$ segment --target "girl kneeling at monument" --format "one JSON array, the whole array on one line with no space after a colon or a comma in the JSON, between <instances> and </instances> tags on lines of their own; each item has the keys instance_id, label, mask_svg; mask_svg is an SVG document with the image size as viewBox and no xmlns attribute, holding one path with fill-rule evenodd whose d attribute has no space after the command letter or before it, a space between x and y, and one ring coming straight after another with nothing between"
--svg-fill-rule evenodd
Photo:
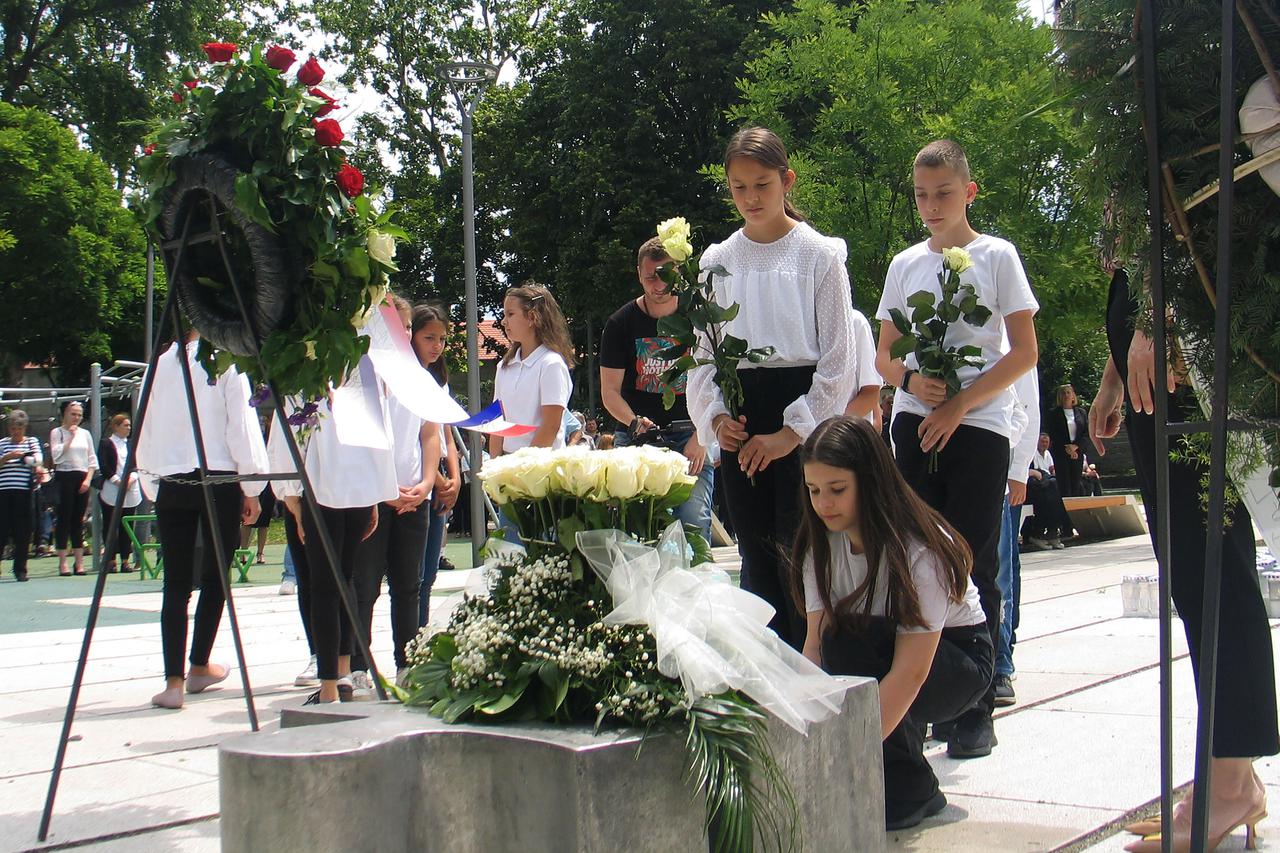
<instances>
[{"instance_id":1,"label":"girl kneeling at monument","mask_svg":"<svg viewBox=\"0 0 1280 853\"><path fill-rule=\"evenodd\" d=\"M824 421L804 443L801 456L808 499L792 554L792 591L808 618L803 653L830 673L874 677L880 682L880 710L883 747L887 830L905 829L942 810L947 802L922 751L925 723L953 719L980 699L993 676L993 649L976 588L969 576L973 558L962 537L907 486L878 432L864 420L841 416Z\"/></svg>"}]
</instances>

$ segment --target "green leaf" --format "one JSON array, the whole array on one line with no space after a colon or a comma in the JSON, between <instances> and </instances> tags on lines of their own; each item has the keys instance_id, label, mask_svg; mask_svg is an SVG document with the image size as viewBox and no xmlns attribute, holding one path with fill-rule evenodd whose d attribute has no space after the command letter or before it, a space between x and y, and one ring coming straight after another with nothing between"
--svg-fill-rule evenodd
<instances>
[{"instance_id":1,"label":"green leaf","mask_svg":"<svg viewBox=\"0 0 1280 853\"><path fill-rule=\"evenodd\" d=\"M370 276L370 260L366 249L362 248L351 249L341 262L342 270L346 275L363 283L368 283Z\"/></svg>"},{"instance_id":2,"label":"green leaf","mask_svg":"<svg viewBox=\"0 0 1280 853\"><path fill-rule=\"evenodd\" d=\"M898 330L900 334L909 334L911 331L911 324L902 311L896 308L891 308L889 311L894 327Z\"/></svg>"},{"instance_id":3,"label":"green leaf","mask_svg":"<svg viewBox=\"0 0 1280 853\"><path fill-rule=\"evenodd\" d=\"M905 302L907 306L913 308L932 308L935 303L935 296L931 291L925 290L920 290L910 295Z\"/></svg>"},{"instance_id":4,"label":"green leaf","mask_svg":"<svg viewBox=\"0 0 1280 853\"><path fill-rule=\"evenodd\" d=\"M561 518L556 526L559 543L564 550L571 553L576 550L576 534L587 529L585 523L580 517L574 515Z\"/></svg>"},{"instance_id":5,"label":"green leaf","mask_svg":"<svg viewBox=\"0 0 1280 853\"><path fill-rule=\"evenodd\" d=\"M910 334L904 334L893 343L890 349L890 354L892 359L902 359L915 351L918 343L916 335Z\"/></svg>"},{"instance_id":6,"label":"green leaf","mask_svg":"<svg viewBox=\"0 0 1280 853\"><path fill-rule=\"evenodd\" d=\"M272 219L264 203L258 186L258 182L252 174L240 174L235 181L235 199L237 208L249 219L275 234L276 225Z\"/></svg>"}]
</instances>

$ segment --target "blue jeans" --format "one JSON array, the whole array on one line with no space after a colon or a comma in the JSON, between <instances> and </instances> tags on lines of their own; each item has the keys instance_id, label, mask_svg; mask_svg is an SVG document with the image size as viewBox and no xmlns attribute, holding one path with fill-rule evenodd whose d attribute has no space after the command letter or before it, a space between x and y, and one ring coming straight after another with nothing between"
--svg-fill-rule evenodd
<instances>
[{"instance_id":1,"label":"blue jeans","mask_svg":"<svg viewBox=\"0 0 1280 853\"><path fill-rule=\"evenodd\" d=\"M427 543L421 568L419 596L419 628L428 623L431 590L438 573L440 560L446 536L448 513L437 511L433 504L428 509L428 528Z\"/></svg>"},{"instance_id":2,"label":"blue jeans","mask_svg":"<svg viewBox=\"0 0 1280 853\"><path fill-rule=\"evenodd\" d=\"M1012 661L1012 650L1016 640L1016 629L1019 623L1020 589L1020 556L1017 543L1021 506L1011 506L1008 495L1004 499L1003 517L999 546L999 568L997 583L1002 599L1001 615L997 640L995 667L996 675L1011 676L1015 670Z\"/></svg>"},{"instance_id":3,"label":"blue jeans","mask_svg":"<svg viewBox=\"0 0 1280 853\"><path fill-rule=\"evenodd\" d=\"M288 580L297 583L296 571L291 550L287 544L283 558L282 582Z\"/></svg>"},{"instance_id":4,"label":"blue jeans","mask_svg":"<svg viewBox=\"0 0 1280 853\"><path fill-rule=\"evenodd\" d=\"M704 464L688 500L674 509L674 516L683 524L691 525L697 528L709 546L711 542L711 527L712 505L714 492L715 470L711 464ZM694 433L675 435L671 441L659 443L665 448L682 452ZM630 433L623 431L615 432L615 446L622 447L630 443Z\"/></svg>"}]
</instances>

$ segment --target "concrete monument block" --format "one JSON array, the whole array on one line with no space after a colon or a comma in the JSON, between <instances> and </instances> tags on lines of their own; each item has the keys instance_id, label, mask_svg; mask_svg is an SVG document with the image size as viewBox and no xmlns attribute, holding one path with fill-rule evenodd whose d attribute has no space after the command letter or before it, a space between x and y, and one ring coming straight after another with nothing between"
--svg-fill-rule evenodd
<instances>
[{"instance_id":1,"label":"concrete monument block","mask_svg":"<svg viewBox=\"0 0 1280 853\"><path fill-rule=\"evenodd\" d=\"M644 741L636 730L613 730L594 735L589 728L541 724L449 725L423 711L389 703L349 703L345 705L291 709L282 714L282 729L228 740L220 746L221 831L223 853L258 853L265 850L424 851L431 853L605 853L609 851L680 853L706 850L704 801L685 780L686 755L682 738L659 734ZM811 727L807 738L776 721L769 728L774 751L796 794L806 850L876 853L885 849L882 770L876 681L851 678L842 715Z\"/></svg>"}]
</instances>

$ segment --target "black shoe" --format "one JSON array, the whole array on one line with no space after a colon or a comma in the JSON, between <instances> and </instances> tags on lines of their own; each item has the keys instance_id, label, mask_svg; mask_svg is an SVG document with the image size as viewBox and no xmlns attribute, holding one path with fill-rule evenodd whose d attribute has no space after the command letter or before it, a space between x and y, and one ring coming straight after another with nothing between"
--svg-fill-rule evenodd
<instances>
[{"instance_id":1,"label":"black shoe","mask_svg":"<svg viewBox=\"0 0 1280 853\"><path fill-rule=\"evenodd\" d=\"M1016 702L1016 695L1012 685L1010 676L1006 675L996 675L994 682L994 703L996 707L1005 707L1014 705Z\"/></svg>"},{"instance_id":2,"label":"black shoe","mask_svg":"<svg viewBox=\"0 0 1280 853\"><path fill-rule=\"evenodd\" d=\"M439 560L438 566L438 570L443 571L449 571L456 570L456 566L446 557L442 555Z\"/></svg>"},{"instance_id":3,"label":"black shoe","mask_svg":"<svg viewBox=\"0 0 1280 853\"><path fill-rule=\"evenodd\" d=\"M16 574L15 578L17 582L27 582L29 579L26 573Z\"/></svg>"},{"instance_id":4,"label":"black shoe","mask_svg":"<svg viewBox=\"0 0 1280 853\"><path fill-rule=\"evenodd\" d=\"M906 829L917 825L927 818L939 813L947 806L947 800L940 790L932 798L908 812L890 817L886 815L886 831L893 831Z\"/></svg>"},{"instance_id":5,"label":"black shoe","mask_svg":"<svg viewBox=\"0 0 1280 853\"><path fill-rule=\"evenodd\" d=\"M947 755L954 758L970 758L990 755L994 746L998 743L991 718L981 709L973 709L957 720L955 729L948 741Z\"/></svg>"},{"instance_id":6,"label":"black shoe","mask_svg":"<svg viewBox=\"0 0 1280 853\"><path fill-rule=\"evenodd\" d=\"M931 736L933 740L940 742L946 742L950 739L955 727L955 721L948 721L944 722L933 722L931 730Z\"/></svg>"}]
</instances>

